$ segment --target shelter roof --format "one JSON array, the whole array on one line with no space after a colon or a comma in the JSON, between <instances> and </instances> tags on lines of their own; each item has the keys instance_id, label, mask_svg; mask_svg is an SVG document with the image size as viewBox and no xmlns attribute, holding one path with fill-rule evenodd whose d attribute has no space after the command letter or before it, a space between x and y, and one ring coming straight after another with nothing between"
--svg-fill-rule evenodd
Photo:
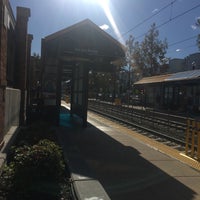
<instances>
[{"instance_id":1,"label":"shelter roof","mask_svg":"<svg viewBox=\"0 0 200 200\"><path fill-rule=\"evenodd\" d=\"M165 74L167 75L162 75L147 77L145 77L138 81L139 82L134 83L135 85L146 84L157 83L164 82L166 78L170 77L170 74Z\"/></svg>"},{"instance_id":2,"label":"shelter roof","mask_svg":"<svg viewBox=\"0 0 200 200\"><path fill-rule=\"evenodd\" d=\"M181 81L188 80L199 79L200 77L200 69L196 69L198 70L193 70L180 72L172 74L161 75L148 77L145 77L138 81L139 82L133 83L136 85L148 84L157 83L165 82L176 81Z\"/></svg>"},{"instance_id":3,"label":"shelter roof","mask_svg":"<svg viewBox=\"0 0 200 200\"><path fill-rule=\"evenodd\" d=\"M103 30L89 19L86 19L80 22L70 26L66 28L49 35L45 37L45 41L47 41L55 39L61 37L66 34L70 32L75 31L79 28L83 26L89 26L95 29L102 34L108 39L124 50L125 50L125 47L119 42Z\"/></svg>"},{"instance_id":4,"label":"shelter roof","mask_svg":"<svg viewBox=\"0 0 200 200\"><path fill-rule=\"evenodd\" d=\"M200 71L198 68L197 70L193 70L180 72L173 74L167 78L166 79L165 81L169 81L184 80L195 79L200 77Z\"/></svg>"}]
</instances>

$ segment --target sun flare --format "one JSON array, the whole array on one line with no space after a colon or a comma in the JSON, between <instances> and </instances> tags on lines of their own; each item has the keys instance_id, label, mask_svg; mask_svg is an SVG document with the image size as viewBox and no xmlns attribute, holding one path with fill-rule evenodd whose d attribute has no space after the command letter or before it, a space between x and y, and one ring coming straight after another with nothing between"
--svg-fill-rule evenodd
<instances>
[{"instance_id":1,"label":"sun flare","mask_svg":"<svg viewBox=\"0 0 200 200\"><path fill-rule=\"evenodd\" d=\"M102 6L108 5L109 4L109 0L83 0L86 2L92 4L98 4Z\"/></svg>"},{"instance_id":2,"label":"sun flare","mask_svg":"<svg viewBox=\"0 0 200 200\"><path fill-rule=\"evenodd\" d=\"M98 0L98 1L102 7L104 11L106 16L110 23L117 37L120 42L124 43L124 42L123 38L121 34L114 18L111 12L109 5L109 1L107 0Z\"/></svg>"},{"instance_id":3,"label":"sun flare","mask_svg":"<svg viewBox=\"0 0 200 200\"><path fill-rule=\"evenodd\" d=\"M84 0L85 2L90 3L99 4L97 5L101 6L104 12L112 27L116 35L118 40L123 43L124 43L123 37L122 36L117 25L113 16L110 9L109 2L110 4L109 0Z\"/></svg>"}]
</instances>

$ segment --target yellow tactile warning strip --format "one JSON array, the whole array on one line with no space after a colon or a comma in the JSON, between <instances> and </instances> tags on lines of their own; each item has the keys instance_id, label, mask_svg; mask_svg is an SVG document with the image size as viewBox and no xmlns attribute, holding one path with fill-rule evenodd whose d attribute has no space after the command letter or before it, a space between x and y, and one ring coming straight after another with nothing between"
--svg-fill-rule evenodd
<instances>
[{"instance_id":1,"label":"yellow tactile warning strip","mask_svg":"<svg viewBox=\"0 0 200 200\"><path fill-rule=\"evenodd\" d=\"M140 134L130 129L107 119L99 115L92 112L89 112L89 116L94 119L96 119L102 122L102 123L120 131L124 133L129 134L133 136L137 139L149 146L161 152L186 164L190 166L195 169L200 171L200 162L197 161L189 157L182 152L175 149L164 144L154 140L146 136Z\"/></svg>"}]
</instances>

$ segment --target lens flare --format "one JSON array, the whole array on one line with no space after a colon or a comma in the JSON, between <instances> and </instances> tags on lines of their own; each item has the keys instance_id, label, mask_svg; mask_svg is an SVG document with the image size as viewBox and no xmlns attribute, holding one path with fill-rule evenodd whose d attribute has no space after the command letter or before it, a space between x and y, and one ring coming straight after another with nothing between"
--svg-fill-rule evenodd
<instances>
[{"instance_id":1,"label":"lens flare","mask_svg":"<svg viewBox=\"0 0 200 200\"><path fill-rule=\"evenodd\" d=\"M123 43L124 45L124 40L115 21L112 14L110 9L109 6L109 1L107 0L98 0L99 5L100 4L104 11L106 16L110 23L119 41Z\"/></svg>"},{"instance_id":2,"label":"lens flare","mask_svg":"<svg viewBox=\"0 0 200 200\"><path fill-rule=\"evenodd\" d=\"M115 34L116 34L117 38L120 42L124 44L124 40L115 21L112 14L110 9L109 4L110 3L109 0L83 0L88 3L93 3L97 4L102 7L103 10L113 29Z\"/></svg>"}]
</instances>

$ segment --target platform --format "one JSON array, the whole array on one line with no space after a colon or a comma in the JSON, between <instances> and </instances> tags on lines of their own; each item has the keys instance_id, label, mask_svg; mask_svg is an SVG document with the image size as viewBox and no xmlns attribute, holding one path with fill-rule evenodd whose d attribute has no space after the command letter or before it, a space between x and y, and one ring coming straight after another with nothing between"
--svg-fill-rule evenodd
<instances>
[{"instance_id":1,"label":"platform","mask_svg":"<svg viewBox=\"0 0 200 200\"><path fill-rule=\"evenodd\" d=\"M79 178L82 177L91 180L98 180L105 190L110 199L115 200L128 200L132 199L137 200L149 199L160 200L167 200L171 199L182 200L195 200L200 199L200 166L198 162L187 157L176 150L145 137L131 130L97 115L89 112L88 115L88 128L83 128L75 124L66 124L58 128L58 135L63 146L71 169ZM90 191L95 190L94 186L89 188ZM102 197L101 199L107 199Z\"/></svg>"}]
</instances>

